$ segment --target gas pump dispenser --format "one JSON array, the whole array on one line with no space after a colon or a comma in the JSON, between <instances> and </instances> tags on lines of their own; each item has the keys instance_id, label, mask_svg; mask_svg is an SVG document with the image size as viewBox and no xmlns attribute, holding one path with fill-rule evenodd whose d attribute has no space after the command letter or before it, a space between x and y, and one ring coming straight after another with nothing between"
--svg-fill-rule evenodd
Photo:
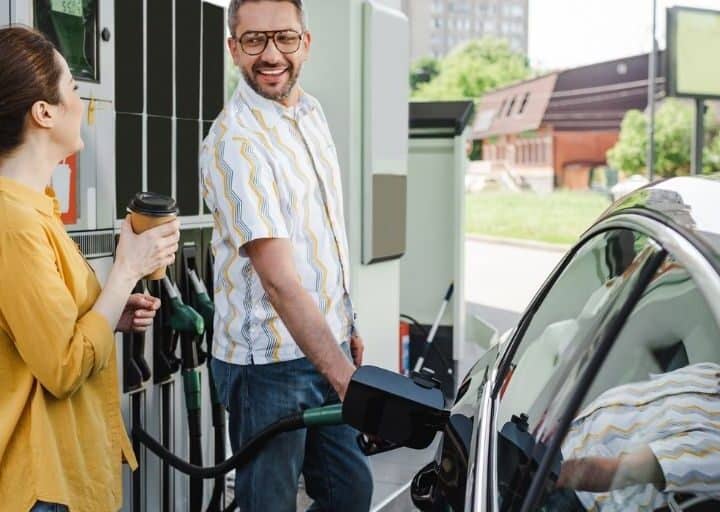
<instances>
[{"instance_id":1,"label":"gas pump dispenser","mask_svg":"<svg viewBox=\"0 0 720 512\"><path fill-rule=\"evenodd\" d=\"M212 423L214 434L214 460L216 464L223 462L226 456L225 446L226 440L226 415L224 406L220 400L214 382L211 367L209 363L211 359L214 315L215 308L204 282L198 276L198 268L197 247L189 243L182 248L182 261L184 265L189 299L192 306L198 311L205 321L205 345L207 352L207 363L208 384L212 408ZM223 510L221 506L224 493L224 476L220 476L215 479L213 491L207 512L217 512ZM212 281L212 252L208 244L205 263L206 278Z\"/></svg>"},{"instance_id":2,"label":"gas pump dispenser","mask_svg":"<svg viewBox=\"0 0 720 512\"><path fill-rule=\"evenodd\" d=\"M198 368L201 364L199 356L198 342L204 333L204 320L193 308L183 303L179 291L169 278L165 277L162 282L165 291L170 300L171 313L169 317L169 325L180 339L182 379L186 406L189 438L190 456L190 463L202 466L202 435L201 412L201 378ZM201 479L191 478L190 487L190 509L194 511L201 510L203 495L203 484Z\"/></svg>"}]
</instances>

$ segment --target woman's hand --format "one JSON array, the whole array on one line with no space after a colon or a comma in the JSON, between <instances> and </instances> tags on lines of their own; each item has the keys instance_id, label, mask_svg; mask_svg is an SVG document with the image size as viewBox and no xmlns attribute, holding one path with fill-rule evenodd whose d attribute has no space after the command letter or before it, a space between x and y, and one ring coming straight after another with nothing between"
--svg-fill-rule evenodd
<instances>
[{"instance_id":1,"label":"woman's hand","mask_svg":"<svg viewBox=\"0 0 720 512\"><path fill-rule=\"evenodd\" d=\"M126 333L133 332L144 332L148 327L152 325L156 312L160 307L161 303L159 299L150 295L137 293L131 295L128 300L118 322L115 330Z\"/></svg>"},{"instance_id":2,"label":"woman's hand","mask_svg":"<svg viewBox=\"0 0 720 512\"><path fill-rule=\"evenodd\" d=\"M135 234L132 229L129 217L127 215L121 226L119 242L117 247L115 263L121 267L133 281L137 281L161 267L168 266L174 262L180 236L179 231L180 224L177 219L150 229L140 234Z\"/></svg>"}]
</instances>

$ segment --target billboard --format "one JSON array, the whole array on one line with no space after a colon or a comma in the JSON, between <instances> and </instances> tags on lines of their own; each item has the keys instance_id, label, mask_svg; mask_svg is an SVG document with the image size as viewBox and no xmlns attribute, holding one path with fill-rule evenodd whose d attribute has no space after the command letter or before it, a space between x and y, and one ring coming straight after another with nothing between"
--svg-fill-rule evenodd
<instances>
[{"instance_id":1,"label":"billboard","mask_svg":"<svg viewBox=\"0 0 720 512\"><path fill-rule=\"evenodd\" d=\"M674 7L667 10L667 92L669 96L712 98L720 99L720 66L716 63L720 52L720 11L716 11L683 7Z\"/></svg>"}]
</instances>

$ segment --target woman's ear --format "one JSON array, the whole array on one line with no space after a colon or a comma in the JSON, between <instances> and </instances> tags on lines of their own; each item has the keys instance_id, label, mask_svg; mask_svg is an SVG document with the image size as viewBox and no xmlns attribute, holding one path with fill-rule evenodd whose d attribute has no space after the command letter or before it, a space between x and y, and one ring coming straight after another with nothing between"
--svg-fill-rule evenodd
<instances>
[{"instance_id":1,"label":"woman's ear","mask_svg":"<svg viewBox=\"0 0 720 512\"><path fill-rule=\"evenodd\" d=\"M36 101L32 106L29 112L29 116L33 123L42 128L51 128L54 126L55 116L55 107L44 101Z\"/></svg>"}]
</instances>

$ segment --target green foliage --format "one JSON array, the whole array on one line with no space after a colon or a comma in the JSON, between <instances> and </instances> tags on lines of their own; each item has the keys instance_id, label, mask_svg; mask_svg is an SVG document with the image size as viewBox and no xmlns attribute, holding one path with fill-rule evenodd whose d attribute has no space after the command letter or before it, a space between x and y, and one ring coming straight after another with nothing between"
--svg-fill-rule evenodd
<instances>
[{"instance_id":1,"label":"green foliage","mask_svg":"<svg viewBox=\"0 0 720 512\"><path fill-rule=\"evenodd\" d=\"M655 175L665 177L690 174L691 165L691 148L694 111L692 105L675 99L666 99L656 112L655 133ZM607 152L608 163L614 168L630 173L646 174L648 137L647 130L647 120L645 114L637 110L632 110L627 112L623 120L618 143ZM704 118L705 130L705 142L703 172L708 173L720 170L720 142L719 127L711 110L709 108Z\"/></svg>"},{"instance_id":2,"label":"green foliage","mask_svg":"<svg viewBox=\"0 0 720 512\"><path fill-rule=\"evenodd\" d=\"M606 156L607 160L611 167L631 173L637 173L644 169L646 164L647 142L647 121L644 114L638 110L630 110L625 115L621 125L619 139L615 146L608 151Z\"/></svg>"},{"instance_id":3,"label":"green foliage","mask_svg":"<svg viewBox=\"0 0 720 512\"><path fill-rule=\"evenodd\" d=\"M420 84L426 83L432 80L439 72L439 60L432 57L422 57L411 64L410 71L410 83L411 91L416 91Z\"/></svg>"},{"instance_id":4,"label":"green foliage","mask_svg":"<svg viewBox=\"0 0 720 512\"><path fill-rule=\"evenodd\" d=\"M230 98L234 92L237 86L238 82L240 78L240 72L238 68L234 63L231 57L227 56L226 59L226 71L225 69L226 77L226 90L225 88L226 96L226 100Z\"/></svg>"},{"instance_id":5,"label":"green foliage","mask_svg":"<svg viewBox=\"0 0 720 512\"><path fill-rule=\"evenodd\" d=\"M511 51L506 41L492 38L484 38L479 40L474 40L459 46L439 63L439 73L431 81L419 85L412 97L416 100L455 100L480 98L486 91L530 77L530 70L527 60L522 54Z\"/></svg>"},{"instance_id":6,"label":"green foliage","mask_svg":"<svg viewBox=\"0 0 720 512\"><path fill-rule=\"evenodd\" d=\"M482 140L478 139L474 139L467 142L471 145L471 148L468 157L469 160L473 161L482 160Z\"/></svg>"},{"instance_id":7,"label":"green foliage","mask_svg":"<svg viewBox=\"0 0 720 512\"><path fill-rule=\"evenodd\" d=\"M563 190L545 194L526 192L485 191L466 195L466 233L508 238L534 240L559 244L569 244L577 242L578 238L611 203L605 195L584 191L567 191Z\"/></svg>"}]
</instances>

